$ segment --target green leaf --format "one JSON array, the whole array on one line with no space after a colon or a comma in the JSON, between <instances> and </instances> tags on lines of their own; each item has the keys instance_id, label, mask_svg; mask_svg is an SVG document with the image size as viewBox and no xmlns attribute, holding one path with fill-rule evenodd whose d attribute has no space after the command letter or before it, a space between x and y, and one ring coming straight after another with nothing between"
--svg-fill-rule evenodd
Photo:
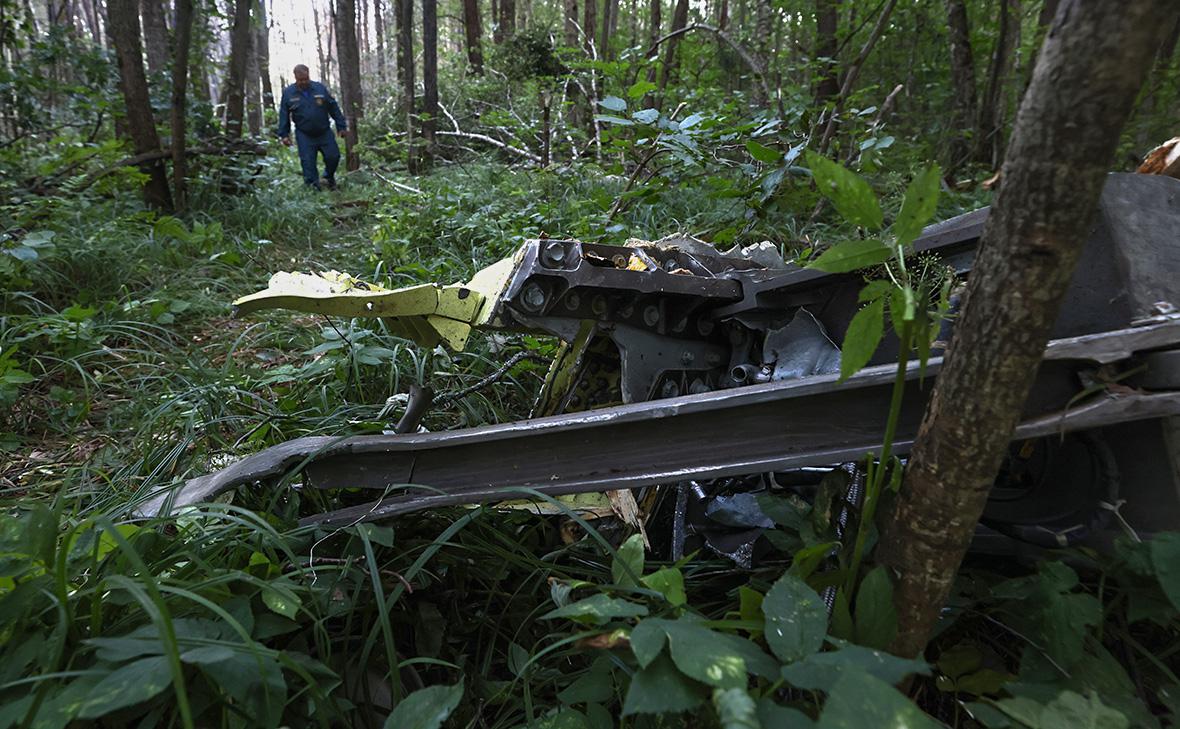
<instances>
[{"instance_id":1,"label":"green leaf","mask_svg":"<svg viewBox=\"0 0 1180 729\"><path fill-rule=\"evenodd\" d=\"M648 610L645 606L620 598L614 598L604 594L598 594L555 609L541 616L541 619L549 619L566 618L584 624L602 625L616 618L641 617L647 615Z\"/></svg>"},{"instance_id":2,"label":"green leaf","mask_svg":"<svg viewBox=\"0 0 1180 729\"><path fill-rule=\"evenodd\" d=\"M924 661L901 658L885 652L854 645L846 645L835 651L817 653L782 668L782 677L789 683L797 688L808 690L831 691L841 678L850 675L869 675L893 686L911 674L929 675L930 668Z\"/></svg>"},{"instance_id":3,"label":"green leaf","mask_svg":"<svg viewBox=\"0 0 1180 729\"><path fill-rule=\"evenodd\" d=\"M874 230L879 229L883 222L883 214L875 194L864 179L840 165L824 157L809 150L805 155L819 192L830 200L842 216L853 224Z\"/></svg>"},{"instance_id":4,"label":"green leaf","mask_svg":"<svg viewBox=\"0 0 1180 729\"><path fill-rule=\"evenodd\" d=\"M862 303L875 300L891 293L895 286L894 283L886 279L879 279L868 282L860 291L858 297L858 301Z\"/></svg>"},{"instance_id":5,"label":"green leaf","mask_svg":"<svg viewBox=\"0 0 1180 729\"><path fill-rule=\"evenodd\" d=\"M152 656L126 664L113 671L92 688L78 712L78 717L84 719L94 719L114 711L146 701L161 692L172 683L166 657L162 656Z\"/></svg>"},{"instance_id":6,"label":"green leaf","mask_svg":"<svg viewBox=\"0 0 1180 729\"><path fill-rule=\"evenodd\" d=\"M180 654L180 659L184 662L194 664L208 664L217 663L232 658L235 651L227 646L215 645L195 647Z\"/></svg>"},{"instance_id":7,"label":"green leaf","mask_svg":"<svg viewBox=\"0 0 1180 729\"><path fill-rule=\"evenodd\" d=\"M641 620L631 632L629 638L632 651L641 667L646 667L659 655L663 648L666 637L666 633L663 628L661 619Z\"/></svg>"},{"instance_id":8,"label":"green leaf","mask_svg":"<svg viewBox=\"0 0 1180 729\"><path fill-rule=\"evenodd\" d=\"M632 119L641 124L654 124L659 118L659 110L649 108L637 111L632 114Z\"/></svg>"},{"instance_id":9,"label":"green leaf","mask_svg":"<svg viewBox=\"0 0 1180 729\"><path fill-rule=\"evenodd\" d=\"M295 618L301 603L300 598L288 587L278 582L270 582L265 585L261 592L262 601L267 607L276 613L288 618Z\"/></svg>"},{"instance_id":10,"label":"green leaf","mask_svg":"<svg viewBox=\"0 0 1180 729\"><path fill-rule=\"evenodd\" d=\"M639 99L648 93L658 88L656 84L645 79L641 79L629 87L627 94L632 99Z\"/></svg>"},{"instance_id":11,"label":"green leaf","mask_svg":"<svg viewBox=\"0 0 1180 729\"><path fill-rule=\"evenodd\" d=\"M700 686L682 675L668 657L660 656L638 671L633 676L623 705L623 715L642 713L677 713L687 711L699 705L703 699L703 692Z\"/></svg>"},{"instance_id":12,"label":"green leaf","mask_svg":"<svg viewBox=\"0 0 1180 729\"><path fill-rule=\"evenodd\" d=\"M867 574L862 581L856 595L855 612L855 640L861 645L884 650L895 637L897 630L897 615L893 603L893 587L886 570L884 566L878 566Z\"/></svg>"},{"instance_id":13,"label":"green leaf","mask_svg":"<svg viewBox=\"0 0 1180 729\"><path fill-rule=\"evenodd\" d=\"M601 657L592 664L590 669L581 675L568 686L557 694L559 699L563 704L588 703L600 703L610 701L614 695L614 688L611 673L611 663L609 658Z\"/></svg>"},{"instance_id":14,"label":"green leaf","mask_svg":"<svg viewBox=\"0 0 1180 729\"><path fill-rule=\"evenodd\" d=\"M1094 692L1090 692L1086 698L1072 691L1064 691L1045 706L1031 699L1022 697L1001 700L996 705L1007 715L1034 729L1127 729L1130 725L1128 718L1121 712L1104 704Z\"/></svg>"},{"instance_id":15,"label":"green leaf","mask_svg":"<svg viewBox=\"0 0 1180 729\"><path fill-rule=\"evenodd\" d=\"M667 567L659 570L641 579L643 585L662 594L670 605L677 607L685 605L687 601L683 575L679 568Z\"/></svg>"},{"instance_id":16,"label":"green leaf","mask_svg":"<svg viewBox=\"0 0 1180 729\"><path fill-rule=\"evenodd\" d=\"M906 191L898 216L894 222L892 229L898 243L903 246L907 246L917 238L926 224L933 216L936 210L941 178L941 173L938 165L932 165L921 172L912 180Z\"/></svg>"},{"instance_id":17,"label":"green leaf","mask_svg":"<svg viewBox=\"0 0 1180 729\"><path fill-rule=\"evenodd\" d=\"M817 652L822 645L827 629L827 615L823 602L816 593L801 580L789 574L784 574L772 587L765 597L762 607L766 620L765 637L770 650L783 662L792 662Z\"/></svg>"},{"instance_id":18,"label":"green leaf","mask_svg":"<svg viewBox=\"0 0 1180 729\"><path fill-rule=\"evenodd\" d=\"M866 674L848 673L839 679L831 691L818 725L821 729L937 729L942 726L889 684Z\"/></svg>"},{"instance_id":19,"label":"green leaf","mask_svg":"<svg viewBox=\"0 0 1180 729\"><path fill-rule=\"evenodd\" d=\"M757 142L748 139L744 144L751 157L760 162L766 164L773 164L778 162L782 157L781 152L773 148L765 146Z\"/></svg>"},{"instance_id":20,"label":"green leaf","mask_svg":"<svg viewBox=\"0 0 1180 729\"><path fill-rule=\"evenodd\" d=\"M855 639L855 628L847 595L843 587L838 587L835 595L828 634L836 638L851 641Z\"/></svg>"},{"instance_id":21,"label":"green leaf","mask_svg":"<svg viewBox=\"0 0 1180 729\"><path fill-rule=\"evenodd\" d=\"M1164 592L1175 608L1180 611L1180 533L1174 532L1157 533L1150 541L1151 561L1158 581Z\"/></svg>"},{"instance_id":22,"label":"green leaf","mask_svg":"<svg viewBox=\"0 0 1180 729\"><path fill-rule=\"evenodd\" d=\"M811 718L796 709L777 705L773 700L768 697L764 697L758 701L757 714L762 726L766 729L813 729L817 725Z\"/></svg>"},{"instance_id":23,"label":"green leaf","mask_svg":"<svg viewBox=\"0 0 1180 729\"><path fill-rule=\"evenodd\" d=\"M744 687L740 688L715 689L712 696L712 702L723 729L762 729L762 725L758 717L757 706Z\"/></svg>"},{"instance_id":24,"label":"green leaf","mask_svg":"<svg viewBox=\"0 0 1180 729\"><path fill-rule=\"evenodd\" d=\"M841 350L841 371L840 380L843 381L863 368L873 356L884 334L884 299L877 299L858 311L849 324Z\"/></svg>"},{"instance_id":25,"label":"green leaf","mask_svg":"<svg viewBox=\"0 0 1180 729\"><path fill-rule=\"evenodd\" d=\"M618 113L626 111L626 101L616 96L610 95L599 101L598 104L609 111Z\"/></svg>"},{"instance_id":26,"label":"green leaf","mask_svg":"<svg viewBox=\"0 0 1180 729\"><path fill-rule=\"evenodd\" d=\"M384 724L384 729L438 729L458 705L463 695L463 681L453 686L433 686L417 690L409 695L396 706Z\"/></svg>"},{"instance_id":27,"label":"green leaf","mask_svg":"<svg viewBox=\"0 0 1180 729\"><path fill-rule=\"evenodd\" d=\"M844 241L830 247L817 258L808 264L808 267L830 273L844 273L880 264L889 259L894 253L893 249L878 240L871 239Z\"/></svg>"},{"instance_id":28,"label":"green leaf","mask_svg":"<svg viewBox=\"0 0 1180 729\"><path fill-rule=\"evenodd\" d=\"M612 562L612 581L617 585L631 587L638 585L636 581L642 576L644 567L644 543L642 535L634 534L625 541L617 550Z\"/></svg>"}]
</instances>

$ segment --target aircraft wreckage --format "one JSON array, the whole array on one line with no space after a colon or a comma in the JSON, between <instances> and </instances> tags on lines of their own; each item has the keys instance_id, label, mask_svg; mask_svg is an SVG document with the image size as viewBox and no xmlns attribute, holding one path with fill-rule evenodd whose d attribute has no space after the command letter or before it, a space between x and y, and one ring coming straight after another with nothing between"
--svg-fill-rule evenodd
<instances>
[{"instance_id":1,"label":"aircraft wreckage","mask_svg":"<svg viewBox=\"0 0 1180 729\"><path fill-rule=\"evenodd\" d=\"M530 419L440 432L418 432L417 423L430 406L430 391L416 388L394 434L300 438L251 455L218 472L192 479L140 506L141 513L160 514L241 486L297 481L303 489L348 489L370 494L369 500L303 521L340 526L448 505L487 503L522 497L521 488L553 496L663 486L675 556L703 543L716 552L747 562L751 536L772 525L750 496L766 490L811 495L824 475L843 469L850 474L848 500L857 498L855 463L880 446L896 367L897 341L886 337L867 368L838 383L840 344L857 307L862 275L825 273L784 263L772 247L724 253L692 238L617 246L558 239L528 240L516 254L476 274L469 283L388 290L339 275L275 274L267 289L234 302L239 315L276 308L351 317L381 317L391 332L424 346L463 349L473 329L538 333L562 340ZM1151 532L1180 525L1180 316L1168 302L1180 302L1180 179L1115 173L1109 177L1092 231L1049 343L1005 469L997 481L976 542L983 549L1104 542L1116 530ZM986 208L926 228L913 249L967 277L988 212ZM941 362L937 350L923 374L912 361L894 450L904 455L912 441Z\"/></svg>"}]
</instances>

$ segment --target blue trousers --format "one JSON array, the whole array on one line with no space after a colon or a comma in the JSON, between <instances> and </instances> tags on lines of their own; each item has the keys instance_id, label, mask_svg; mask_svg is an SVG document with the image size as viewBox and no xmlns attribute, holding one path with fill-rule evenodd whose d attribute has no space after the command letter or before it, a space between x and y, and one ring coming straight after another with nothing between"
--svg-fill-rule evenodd
<instances>
[{"instance_id":1,"label":"blue trousers","mask_svg":"<svg viewBox=\"0 0 1180 729\"><path fill-rule=\"evenodd\" d=\"M334 183L334 176L340 161L340 153L333 130L330 128L319 135L309 135L296 129L295 133L297 145L304 181L308 185L319 188L319 175L317 167L317 153L322 153L324 162L324 178L330 183Z\"/></svg>"}]
</instances>

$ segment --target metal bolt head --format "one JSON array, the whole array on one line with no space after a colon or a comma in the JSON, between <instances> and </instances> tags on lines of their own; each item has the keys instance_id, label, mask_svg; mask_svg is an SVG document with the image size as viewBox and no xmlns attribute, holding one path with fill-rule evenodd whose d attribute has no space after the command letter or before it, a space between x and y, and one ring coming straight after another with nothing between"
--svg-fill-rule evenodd
<instances>
[{"instance_id":1,"label":"metal bolt head","mask_svg":"<svg viewBox=\"0 0 1180 729\"><path fill-rule=\"evenodd\" d=\"M680 360L682 364L686 366L690 365L695 361L695 357L693 353L689 351L684 351L681 355Z\"/></svg>"},{"instance_id":2,"label":"metal bolt head","mask_svg":"<svg viewBox=\"0 0 1180 729\"><path fill-rule=\"evenodd\" d=\"M605 297L601 296L595 296L592 302L592 310L594 314L600 316L605 314L607 310L607 303Z\"/></svg>"},{"instance_id":3,"label":"metal bolt head","mask_svg":"<svg viewBox=\"0 0 1180 729\"><path fill-rule=\"evenodd\" d=\"M546 302L546 294L542 286L535 282L530 282L525 287L522 293L521 300L523 305L528 309L535 312L540 311L544 306Z\"/></svg>"},{"instance_id":4,"label":"metal bolt head","mask_svg":"<svg viewBox=\"0 0 1180 729\"><path fill-rule=\"evenodd\" d=\"M580 296L575 292L571 292L564 297L563 302L566 308L571 311L576 310L580 305Z\"/></svg>"},{"instance_id":5,"label":"metal bolt head","mask_svg":"<svg viewBox=\"0 0 1180 729\"><path fill-rule=\"evenodd\" d=\"M561 267L566 258L566 250L564 245L558 241L548 241L543 243L542 254L542 262L549 267Z\"/></svg>"},{"instance_id":6,"label":"metal bolt head","mask_svg":"<svg viewBox=\"0 0 1180 729\"><path fill-rule=\"evenodd\" d=\"M680 389L678 384L672 380L666 380L661 389L661 394L663 398L679 396Z\"/></svg>"},{"instance_id":7,"label":"metal bolt head","mask_svg":"<svg viewBox=\"0 0 1180 729\"><path fill-rule=\"evenodd\" d=\"M649 326L654 326L658 324L660 318L658 306L650 305L644 309L643 316L644 322Z\"/></svg>"}]
</instances>

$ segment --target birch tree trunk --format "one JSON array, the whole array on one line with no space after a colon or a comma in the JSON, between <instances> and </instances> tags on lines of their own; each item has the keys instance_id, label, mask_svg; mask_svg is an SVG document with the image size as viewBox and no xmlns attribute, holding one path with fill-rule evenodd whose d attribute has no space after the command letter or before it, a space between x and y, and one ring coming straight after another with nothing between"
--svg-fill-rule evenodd
<instances>
[{"instance_id":1,"label":"birch tree trunk","mask_svg":"<svg viewBox=\"0 0 1180 729\"><path fill-rule=\"evenodd\" d=\"M946 599L1016 425L1092 219L1121 132L1162 39L1180 12L1174 0L1125 0L1117 3L1063 0L1020 108L1004 164L1001 188L987 221L952 341L919 430L893 514L885 521L878 556L895 574L894 599L900 628L891 649L899 655L914 656L922 653Z\"/></svg>"}]
</instances>

